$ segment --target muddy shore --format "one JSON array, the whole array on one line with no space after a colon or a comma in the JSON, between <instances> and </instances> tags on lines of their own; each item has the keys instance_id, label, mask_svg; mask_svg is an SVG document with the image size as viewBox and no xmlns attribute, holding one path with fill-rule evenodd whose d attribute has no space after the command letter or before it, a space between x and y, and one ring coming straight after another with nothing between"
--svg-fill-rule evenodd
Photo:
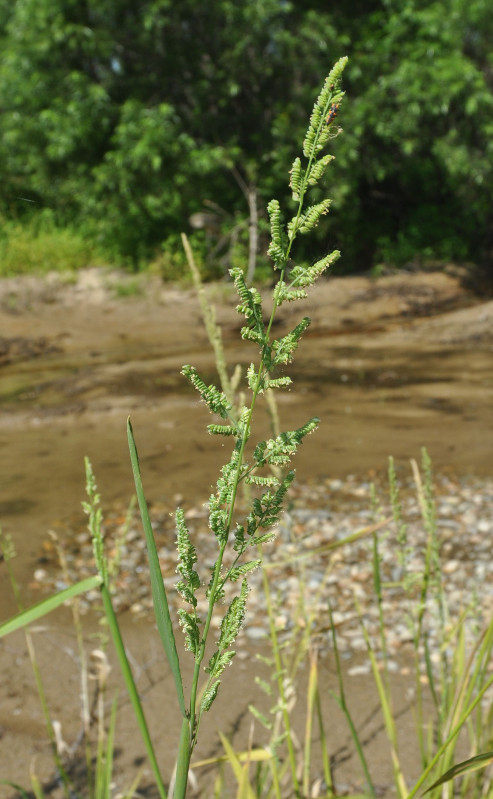
<instances>
[{"instance_id":1,"label":"muddy shore","mask_svg":"<svg viewBox=\"0 0 493 799\"><path fill-rule=\"evenodd\" d=\"M0 281L0 438L4 455L0 468L0 522L4 531L12 535L19 554L15 565L27 603L40 597L32 575L42 565L43 545L50 527L67 536L80 528L84 454L91 456L106 507L123 510L133 490L124 435L126 415L131 414L139 445L147 493L166 513L180 501L189 509L204 503L223 453L213 450L204 428L209 418L179 373L182 363L191 362L209 379L214 379L214 366L194 292L90 269L70 285L53 275L48 281L29 278ZM463 270L453 267L436 273L393 275L376 280L366 277L332 279L312 292L304 306L283 308L278 330L286 333L304 313L313 319L291 372L296 384L279 401L283 427L297 426L314 413L323 420L319 432L307 440L296 461L300 481L316 485L351 474L363 482L386 471L387 455L394 454L400 470L426 444L438 473L453 477L485 478L492 477L493 417L493 302L465 287ZM46 740L21 635L0 641L0 666L3 674L0 759L9 766L7 777L26 785L29 763L35 753L42 774L49 774ZM49 677L54 712L64 717L67 737L75 737L79 724L76 655L65 615L44 625L37 639L40 659ZM124 622L127 639L140 670L141 686L149 691L149 708L164 751L174 752L175 733L155 707L167 683L151 628L129 617ZM241 322L234 309L236 301L227 284L209 288L223 330L228 362L247 364L256 353L237 341ZM247 706L247 690L240 710L234 701L237 683L232 681L225 691L208 736L216 741L214 728L233 729ZM141 756L140 744L133 753L134 734L129 709L124 706L119 727L122 774L128 774ZM0 586L0 618L7 618L14 606L2 571ZM357 703L364 707L370 685L363 677L353 689ZM252 682L248 657L237 668L242 685ZM376 763L383 757L377 734L369 745ZM323 679L330 685L334 678L329 658ZM354 764L341 773L341 783L354 776ZM217 744L207 743L201 754L211 754ZM396 674L397 697L405 679ZM261 422L261 435L269 430L266 415ZM1 786L1 797L12 793ZM383 785L388 778L382 765Z\"/></svg>"}]
</instances>

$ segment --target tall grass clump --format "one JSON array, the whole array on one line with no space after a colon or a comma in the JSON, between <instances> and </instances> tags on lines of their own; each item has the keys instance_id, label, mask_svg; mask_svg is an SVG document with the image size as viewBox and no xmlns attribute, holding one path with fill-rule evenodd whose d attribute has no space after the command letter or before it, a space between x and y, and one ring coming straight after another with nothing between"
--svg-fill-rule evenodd
<instances>
[{"instance_id":1,"label":"tall grass clump","mask_svg":"<svg viewBox=\"0 0 493 799\"><path fill-rule=\"evenodd\" d=\"M15 789L22 797L33 796L40 799L52 794L55 785L60 795L67 799L82 797L86 799L110 799L113 793L113 770L115 755L114 743L117 713L117 695L109 696L108 677L111 670L107 654L109 640L104 617L99 606L98 611L102 627L88 654L86 650L80 605L80 594L97 587L100 583L100 577L91 577L43 601L33 608L24 609L20 588L16 578L13 563L16 555L12 540L0 530L0 554L4 560L12 590L20 614L15 619L0 625L0 636L23 625L27 650L33 673L53 762L53 776L46 788L42 784L37 772L34 757L30 765L31 794L12 782L0 778L0 783ZM80 729L72 742L65 740L61 720L54 718L50 708L49 695L40 667L36 650L36 637L43 634L43 628L31 628L31 624L61 604L61 599L70 606L75 637L80 694ZM83 505L89 517L89 524L95 541L102 541L102 514L90 463L86 459L86 490L89 498ZM115 590L115 580L118 575L121 550L124 545L133 506L131 502L123 531L114 548L111 558L105 559L104 570L111 593ZM65 582L69 582L68 567L64 549L54 533L50 533ZM128 791L121 793L122 798L131 799L142 776L138 773Z\"/></svg>"}]
</instances>

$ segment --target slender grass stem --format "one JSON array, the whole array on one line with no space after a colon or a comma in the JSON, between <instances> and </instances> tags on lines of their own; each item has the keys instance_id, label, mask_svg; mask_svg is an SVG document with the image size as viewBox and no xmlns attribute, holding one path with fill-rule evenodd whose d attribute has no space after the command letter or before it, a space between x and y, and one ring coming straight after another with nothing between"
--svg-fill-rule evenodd
<instances>
[{"instance_id":1,"label":"slender grass stem","mask_svg":"<svg viewBox=\"0 0 493 799\"><path fill-rule=\"evenodd\" d=\"M287 706L283 676L284 671L275 623L271 594L266 572L263 569L262 574L263 589L266 599L266 604L269 623L270 639L275 665L275 672L276 676L284 727L287 734L286 740L288 749L288 755L291 773L292 782L296 795L299 795L300 790L300 786L297 774L296 758L291 727L291 722Z\"/></svg>"},{"instance_id":2,"label":"slender grass stem","mask_svg":"<svg viewBox=\"0 0 493 799\"><path fill-rule=\"evenodd\" d=\"M336 664L336 668L339 690L339 696L333 695L344 715L348 724L365 777L368 789L372 799L377 799L377 794L372 780L370 771L359 736L352 718L346 699L344 683L337 642L337 638L334 625L331 605L329 601L328 607L332 639Z\"/></svg>"}]
</instances>

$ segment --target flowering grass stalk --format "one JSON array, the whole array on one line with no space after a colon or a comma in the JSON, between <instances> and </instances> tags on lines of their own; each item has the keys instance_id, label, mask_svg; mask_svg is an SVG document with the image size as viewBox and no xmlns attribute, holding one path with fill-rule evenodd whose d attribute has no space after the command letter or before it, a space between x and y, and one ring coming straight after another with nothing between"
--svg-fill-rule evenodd
<instances>
[{"instance_id":1,"label":"flowering grass stalk","mask_svg":"<svg viewBox=\"0 0 493 799\"><path fill-rule=\"evenodd\" d=\"M311 231L328 211L331 201L326 199L310 205L307 200L310 189L319 183L334 156L322 152L337 131L334 120L344 95L339 86L347 58L341 58L331 71L314 106L303 145L304 164L299 156L294 160L290 175L290 185L295 206L294 215L284 223L278 201L273 199L268 205L271 239L268 251L278 276L273 295L272 309L265 323L261 297L256 288L248 285L241 269L235 268L230 273L240 299L237 311L245 317L241 337L258 345L260 353L258 363L250 365L247 371L249 402L237 411L226 394L213 385L206 385L194 367L186 364L182 371L216 418L207 428L212 435L231 438L233 442L230 459L222 468L215 490L209 500L209 527L217 542L218 552L205 592L208 607L204 618L198 617L198 597L206 581L198 569L199 556L191 539L183 510L178 507L176 514L179 582L177 588L187 606L178 611L187 649L192 653L195 661L189 698L185 700L177 649L144 494L136 446L130 421L128 425L128 438L135 481L148 547L155 614L162 641L174 678L178 703L183 720L176 776L175 798L185 797L190 756L196 744L203 714L209 710L218 692L223 671L235 656L234 643L245 619L248 590L248 574L260 564L260 558L248 559L248 550L272 539L272 529L279 519L285 496L294 478L293 469L279 477L271 473L272 466L286 468L304 438L316 428L319 419L311 419L297 429L251 445L253 415L259 396L267 391L285 388L291 384L290 377L281 373L291 361L300 339L311 322L306 316L288 334L276 339L271 334L276 313L283 303L306 298L306 291L340 256L336 250L310 266L292 264L292 249L297 237ZM248 513L242 518L238 514L238 492L241 484L250 485L258 490ZM213 655L205 662L206 647L210 638L213 613L222 613L219 637ZM230 581L240 583L238 593L224 611L225 584ZM205 685L199 690L199 681L203 668L206 674Z\"/></svg>"}]
</instances>

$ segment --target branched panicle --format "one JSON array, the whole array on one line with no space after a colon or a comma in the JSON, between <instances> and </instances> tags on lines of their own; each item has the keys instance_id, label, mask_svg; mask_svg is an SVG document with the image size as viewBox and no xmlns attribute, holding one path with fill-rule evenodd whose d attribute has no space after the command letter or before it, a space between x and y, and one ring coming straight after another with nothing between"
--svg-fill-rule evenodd
<instances>
[{"instance_id":1,"label":"branched panicle","mask_svg":"<svg viewBox=\"0 0 493 799\"><path fill-rule=\"evenodd\" d=\"M254 498L252 505L252 510L247 518L247 532L250 539L247 544L253 545L264 543L275 537L275 532L263 533L259 536L255 535L260 528L264 529L272 527L279 522L280 515L282 511L283 503L285 495L293 481L295 474L294 470L291 470L282 481L275 492L269 491L265 492L260 498Z\"/></svg>"},{"instance_id":2,"label":"branched panicle","mask_svg":"<svg viewBox=\"0 0 493 799\"><path fill-rule=\"evenodd\" d=\"M327 154L318 160L313 162L307 175L307 184L311 186L316 185L325 173L327 167L336 157L330 154Z\"/></svg>"},{"instance_id":3,"label":"branched panicle","mask_svg":"<svg viewBox=\"0 0 493 799\"><path fill-rule=\"evenodd\" d=\"M304 176L304 172L301 165L301 160L298 156L294 162L290 174L290 183L289 183L292 193L293 200L298 201L301 195Z\"/></svg>"},{"instance_id":4,"label":"branched panicle","mask_svg":"<svg viewBox=\"0 0 493 799\"><path fill-rule=\"evenodd\" d=\"M264 339L264 333L252 328L245 326L241 330L241 336L244 340L248 340L258 344L262 346Z\"/></svg>"},{"instance_id":5,"label":"branched panicle","mask_svg":"<svg viewBox=\"0 0 493 799\"><path fill-rule=\"evenodd\" d=\"M259 476L254 474L250 474L245 479L245 483L253 485L274 487L279 485L279 479L273 475L265 476Z\"/></svg>"},{"instance_id":6,"label":"branched panicle","mask_svg":"<svg viewBox=\"0 0 493 799\"><path fill-rule=\"evenodd\" d=\"M265 390L286 387L292 384L292 380L289 376L285 376L278 378L272 378L268 377L268 372L259 377L254 364L252 362L247 371L247 379L249 387L252 391L256 390L258 394L264 393ZM272 347L265 347L265 356L266 365L272 367L278 362L269 360L272 353Z\"/></svg>"},{"instance_id":7,"label":"branched panicle","mask_svg":"<svg viewBox=\"0 0 493 799\"><path fill-rule=\"evenodd\" d=\"M339 87L343 71L348 61L347 57L342 57L335 65L324 82L324 85L315 104L303 145L303 152L305 156L310 159L315 158L318 152L324 147L331 135L330 126L325 123L332 107L340 103L345 93L341 91Z\"/></svg>"},{"instance_id":8,"label":"branched panicle","mask_svg":"<svg viewBox=\"0 0 493 799\"><path fill-rule=\"evenodd\" d=\"M186 524L184 513L182 509L178 508L175 514L177 537L176 541L179 560L177 567L177 572L181 575L182 579L178 583L176 587L181 596L195 608L197 604L195 593L200 586L200 579L198 574L194 569L194 565L197 561L197 556L195 548L191 543L189 530Z\"/></svg>"},{"instance_id":9,"label":"branched panicle","mask_svg":"<svg viewBox=\"0 0 493 799\"><path fill-rule=\"evenodd\" d=\"M228 573L227 578L233 582L237 580L245 575L251 571L259 567L262 561L258 559L231 568Z\"/></svg>"},{"instance_id":10,"label":"branched panicle","mask_svg":"<svg viewBox=\"0 0 493 799\"><path fill-rule=\"evenodd\" d=\"M255 364L251 363L248 368L246 375L249 388L253 391L258 380L258 376ZM265 379L261 378L259 383L258 392L262 393L264 389L264 380Z\"/></svg>"},{"instance_id":11,"label":"branched panicle","mask_svg":"<svg viewBox=\"0 0 493 799\"><path fill-rule=\"evenodd\" d=\"M200 713L205 712L209 710L215 699L217 695L218 689L220 685L220 681L218 680L209 687L205 692L202 698L200 709Z\"/></svg>"},{"instance_id":12,"label":"branched panicle","mask_svg":"<svg viewBox=\"0 0 493 799\"><path fill-rule=\"evenodd\" d=\"M283 432L274 439L260 442L256 447L253 454L253 458L257 466L260 467L267 465L284 466L289 462L304 438L316 428L319 422L319 418L315 417L302 426L294 431Z\"/></svg>"},{"instance_id":13,"label":"branched panicle","mask_svg":"<svg viewBox=\"0 0 493 799\"><path fill-rule=\"evenodd\" d=\"M210 434L215 435L222 435L228 437L237 435L238 431L236 426L229 425L207 424L207 430Z\"/></svg>"},{"instance_id":14,"label":"branched panicle","mask_svg":"<svg viewBox=\"0 0 493 799\"><path fill-rule=\"evenodd\" d=\"M269 389L278 388L290 386L292 383L292 379L288 376L283 376L283 377L272 379L264 379L264 388Z\"/></svg>"},{"instance_id":15,"label":"branched panicle","mask_svg":"<svg viewBox=\"0 0 493 799\"><path fill-rule=\"evenodd\" d=\"M253 458L257 467L261 467L265 466L267 462L265 454L267 447L267 441L264 440L259 442L256 446L253 454Z\"/></svg>"},{"instance_id":16,"label":"branched panicle","mask_svg":"<svg viewBox=\"0 0 493 799\"><path fill-rule=\"evenodd\" d=\"M281 364L286 364L291 362L299 341L305 330L309 327L311 321L307 316L300 321L292 331L282 338L273 341L271 351L271 361L266 367L270 370L275 366Z\"/></svg>"},{"instance_id":17,"label":"branched panicle","mask_svg":"<svg viewBox=\"0 0 493 799\"><path fill-rule=\"evenodd\" d=\"M231 406L224 393L220 392L213 384L207 386L198 375L197 371L194 367L187 365L183 365L181 372L189 380L199 393L211 412L219 414L223 419L227 419Z\"/></svg>"},{"instance_id":18,"label":"branched panicle","mask_svg":"<svg viewBox=\"0 0 493 799\"><path fill-rule=\"evenodd\" d=\"M245 550L247 546L247 541L245 537L245 529L243 525L237 524L233 532L234 538L234 542L233 549L238 553L242 554Z\"/></svg>"},{"instance_id":19,"label":"branched panicle","mask_svg":"<svg viewBox=\"0 0 493 799\"><path fill-rule=\"evenodd\" d=\"M244 622L248 589L247 582L244 578L239 595L233 599L221 623L220 634L217 644L217 650L210 659L205 671L210 675L209 686L205 693L201 703L201 712L209 709L216 696L220 682L219 678L226 667L233 659L236 653L229 648L234 642Z\"/></svg>"},{"instance_id":20,"label":"branched panicle","mask_svg":"<svg viewBox=\"0 0 493 799\"><path fill-rule=\"evenodd\" d=\"M304 299L307 297L307 293L302 289L293 289L289 286L283 281L278 282L278 288L277 301L278 307L284 302L289 302ZM298 267L303 271L305 271L302 267Z\"/></svg>"},{"instance_id":21,"label":"branched panicle","mask_svg":"<svg viewBox=\"0 0 493 799\"><path fill-rule=\"evenodd\" d=\"M306 287L313 284L330 266L337 261L340 256L340 252L336 250L321 259L313 265L309 267L294 266L290 273L291 286L302 287Z\"/></svg>"},{"instance_id":22,"label":"branched panicle","mask_svg":"<svg viewBox=\"0 0 493 799\"><path fill-rule=\"evenodd\" d=\"M299 233L304 234L309 232L314 229L317 225L321 216L327 214L332 201L330 199L326 199L310 207L302 214L293 218L288 224L287 228L290 241Z\"/></svg>"},{"instance_id":23,"label":"branched panicle","mask_svg":"<svg viewBox=\"0 0 493 799\"><path fill-rule=\"evenodd\" d=\"M220 543L223 544L227 542L229 531L227 526L228 518L228 508L232 502L235 489L237 472L239 463L239 452L236 447L232 453L229 462L222 467L221 474L216 483L217 491L209 498L209 526ZM242 467L241 471L242 475L246 467Z\"/></svg>"},{"instance_id":24,"label":"branched panicle","mask_svg":"<svg viewBox=\"0 0 493 799\"><path fill-rule=\"evenodd\" d=\"M217 645L219 652L223 652L229 648L234 642L243 624L246 610L246 604L249 588L246 580L243 579L240 594L233 599L223 619L221 624L219 641Z\"/></svg>"},{"instance_id":25,"label":"branched panicle","mask_svg":"<svg viewBox=\"0 0 493 799\"><path fill-rule=\"evenodd\" d=\"M221 468L221 475L218 479L216 484L217 488L217 494L216 494L218 502L221 505L229 504L232 499L232 493L234 488L236 472L239 464L239 453L236 447L231 454L230 461Z\"/></svg>"},{"instance_id":26,"label":"branched panicle","mask_svg":"<svg viewBox=\"0 0 493 799\"><path fill-rule=\"evenodd\" d=\"M222 544L226 543L228 535L227 526L227 510L222 505L217 495L211 495L209 502L209 527L221 545Z\"/></svg>"},{"instance_id":27,"label":"branched panicle","mask_svg":"<svg viewBox=\"0 0 493 799\"><path fill-rule=\"evenodd\" d=\"M237 422L238 436L238 440L243 440L248 441L250 434L249 426L248 422L250 414L250 410L247 406L243 406L239 412L239 417Z\"/></svg>"},{"instance_id":28,"label":"branched panicle","mask_svg":"<svg viewBox=\"0 0 493 799\"><path fill-rule=\"evenodd\" d=\"M224 581L220 582L219 585L214 586L215 580L215 573L218 562L216 559L216 562L212 565L211 570L211 577L208 585L206 591L206 597L210 602L213 606L214 605L224 598L225 594L224 585Z\"/></svg>"},{"instance_id":29,"label":"branched panicle","mask_svg":"<svg viewBox=\"0 0 493 799\"><path fill-rule=\"evenodd\" d=\"M281 479L278 475L290 461L305 437L317 427L318 419L312 419L298 429L281 433L257 444L249 461L246 455L257 397L269 389L278 389L291 385L291 378L280 370L291 361L301 338L311 321L306 316L288 333L277 339L271 336L277 310L282 303L306 298L306 291L339 257L339 251L330 252L311 266L293 265L291 250L297 236L311 231L329 210L331 201L318 196L308 204L306 195L321 179L333 159L333 155L321 153L324 145L340 131L334 123L344 94L340 88L341 75L348 59L342 57L328 76L314 107L303 146L303 154L307 160L297 157L292 164L289 183L296 208L286 225L278 200L268 203L270 242L267 252L280 276L274 290L272 306L264 318L261 295L256 288L248 286L240 267L230 271L240 301L236 309L246 320L241 332L242 338L258 345L260 350L259 362L248 366L246 377L251 401L239 410L232 406L234 389L226 391L230 399L213 385L207 386L192 366L184 366L182 372L197 390L211 411L219 415L226 423L208 425L208 433L234 438L230 460L222 467L215 491L209 499L209 526L217 540L219 551L213 564L206 594L208 609L203 628L196 615L196 592L201 582L194 568L197 558L181 509L176 513L180 581L177 589L189 605L189 610L180 609L179 614L187 648L195 653L196 659L190 714L192 741L196 740L201 714L210 708L217 694L221 674L236 654L232 647L244 621L248 588L246 576L261 564L257 558L243 562L247 548L266 543L274 538L286 495L296 473L292 470ZM217 647L206 668L209 677L198 711L195 703L199 674L215 608L222 606L226 582L241 580L241 589L223 616ZM242 523L235 521L238 488L243 481L260 489Z\"/></svg>"}]
</instances>

